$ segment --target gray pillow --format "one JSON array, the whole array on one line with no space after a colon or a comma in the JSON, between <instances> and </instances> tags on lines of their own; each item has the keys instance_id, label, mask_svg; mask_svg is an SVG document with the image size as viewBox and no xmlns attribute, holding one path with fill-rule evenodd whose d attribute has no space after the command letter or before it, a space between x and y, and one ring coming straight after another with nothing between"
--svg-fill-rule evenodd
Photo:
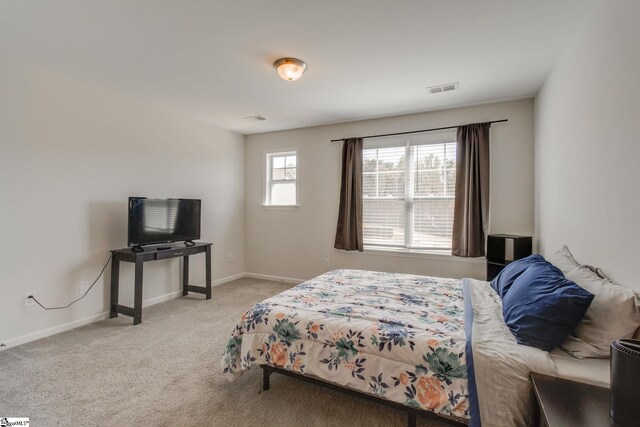
<instances>
[{"instance_id":1,"label":"gray pillow","mask_svg":"<svg viewBox=\"0 0 640 427\"><path fill-rule=\"evenodd\" d=\"M545 258L549 262L560 269L565 276L579 265L574 258L566 245L563 245L562 248L557 251L551 255Z\"/></svg>"},{"instance_id":2,"label":"gray pillow","mask_svg":"<svg viewBox=\"0 0 640 427\"><path fill-rule=\"evenodd\" d=\"M601 277L588 266L581 265L566 274L567 279L572 280L586 290L595 295L593 300L582 321L571 335L561 344L561 348L576 357L581 358L590 357L607 358L610 354L610 344L613 340L623 338L631 338L640 325L640 300L634 291L613 283L606 278Z\"/></svg>"}]
</instances>

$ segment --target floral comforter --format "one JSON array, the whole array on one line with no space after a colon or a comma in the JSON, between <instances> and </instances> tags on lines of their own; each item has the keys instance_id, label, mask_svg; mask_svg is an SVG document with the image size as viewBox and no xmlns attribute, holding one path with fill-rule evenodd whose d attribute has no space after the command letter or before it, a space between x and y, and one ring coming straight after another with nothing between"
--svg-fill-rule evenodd
<instances>
[{"instance_id":1,"label":"floral comforter","mask_svg":"<svg viewBox=\"0 0 640 427\"><path fill-rule=\"evenodd\" d=\"M265 364L307 375L413 407L460 418L469 418L469 406L463 318L464 304L461 280L355 270L337 270L319 276L255 305L244 314L231 334L223 356L222 367L230 380L251 366Z\"/></svg>"}]
</instances>

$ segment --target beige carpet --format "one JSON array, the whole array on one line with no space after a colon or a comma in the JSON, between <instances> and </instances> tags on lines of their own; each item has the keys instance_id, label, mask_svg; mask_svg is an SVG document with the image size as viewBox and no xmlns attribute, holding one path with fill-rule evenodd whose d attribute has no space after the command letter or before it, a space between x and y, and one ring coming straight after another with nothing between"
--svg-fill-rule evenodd
<instances>
[{"instance_id":1,"label":"beige carpet","mask_svg":"<svg viewBox=\"0 0 640 427\"><path fill-rule=\"evenodd\" d=\"M92 426L96 425L135 426L350 426L406 426L406 415L378 404L332 391L280 375L272 375L270 391L261 392L261 369L251 369L231 384L222 375L219 363L228 335L243 312L254 303L286 289L292 285L249 279L240 279L214 288L213 300L206 301L198 296L180 298L147 308L143 311L143 323L134 327L127 316L103 321L0 352L0 416L29 416L33 426ZM419 416L418 426L438 426L442 425Z\"/></svg>"}]
</instances>

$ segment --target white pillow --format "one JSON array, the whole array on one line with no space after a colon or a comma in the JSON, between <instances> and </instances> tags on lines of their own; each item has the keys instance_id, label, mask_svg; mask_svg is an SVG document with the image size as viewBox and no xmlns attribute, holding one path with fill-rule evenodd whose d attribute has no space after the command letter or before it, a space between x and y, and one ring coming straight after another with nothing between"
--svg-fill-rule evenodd
<instances>
[{"instance_id":1,"label":"white pillow","mask_svg":"<svg viewBox=\"0 0 640 427\"><path fill-rule=\"evenodd\" d=\"M571 335L562 343L560 347L574 356L580 358L590 357L607 358L610 354L610 343L614 340L622 338L631 338L640 325L640 300L634 291L615 284L605 278L600 277L588 266L581 265L566 274L567 279L572 280L595 296L582 321Z\"/></svg>"},{"instance_id":2,"label":"white pillow","mask_svg":"<svg viewBox=\"0 0 640 427\"><path fill-rule=\"evenodd\" d=\"M546 260L552 264L560 269L565 276L579 265L574 258L566 245L563 245L562 248L557 251L553 254L547 257L546 256Z\"/></svg>"}]
</instances>

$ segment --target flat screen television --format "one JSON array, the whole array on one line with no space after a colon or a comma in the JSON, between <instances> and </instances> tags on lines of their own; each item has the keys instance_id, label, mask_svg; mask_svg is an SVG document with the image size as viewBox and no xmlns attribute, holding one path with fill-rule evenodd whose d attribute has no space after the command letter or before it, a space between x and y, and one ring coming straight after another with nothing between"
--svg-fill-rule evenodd
<instances>
[{"instance_id":1,"label":"flat screen television","mask_svg":"<svg viewBox=\"0 0 640 427\"><path fill-rule=\"evenodd\" d=\"M184 241L191 241L200 239L201 211L201 200L195 199L156 199L141 197L130 197L128 209L128 246L132 247Z\"/></svg>"}]
</instances>

